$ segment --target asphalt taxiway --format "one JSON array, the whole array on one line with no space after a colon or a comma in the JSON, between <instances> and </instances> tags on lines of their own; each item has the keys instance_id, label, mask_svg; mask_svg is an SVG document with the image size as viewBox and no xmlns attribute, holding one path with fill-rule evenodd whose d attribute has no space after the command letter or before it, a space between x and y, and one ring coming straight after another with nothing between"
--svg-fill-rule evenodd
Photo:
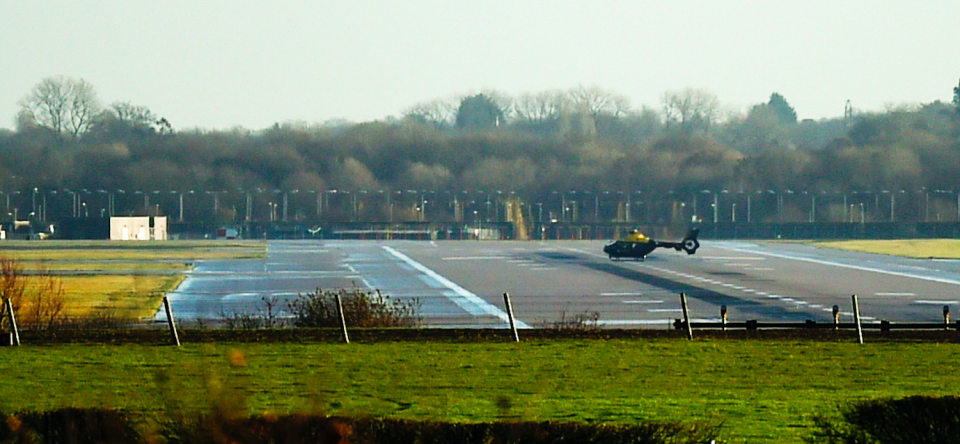
<instances>
[{"instance_id":1,"label":"asphalt taxiway","mask_svg":"<svg viewBox=\"0 0 960 444\"><path fill-rule=\"evenodd\" d=\"M942 322L944 305L956 311L960 301L960 261L918 260L817 248L802 243L703 241L695 256L660 248L642 261L612 261L602 253L602 241L369 241L329 240L325 241L270 241L267 259L200 262L170 298L176 317L187 320L204 319L214 320L238 314L260 315L265 311L265 300L275 301L276 315L285 316L286 302L317 289L357 288L380 291L391 298L420 301L424 325L456 327L506 325L503 294L508 292L521 327L544 325L586 318L605 326L665 328L681 315L679 293L687 294L691 315L696 321L719 321L720 307L726 306L731 321L831 321L833 306L839 306L843 323L852 320L851 295L858 295L864 321Z\"/></svg>"}]
</instances>

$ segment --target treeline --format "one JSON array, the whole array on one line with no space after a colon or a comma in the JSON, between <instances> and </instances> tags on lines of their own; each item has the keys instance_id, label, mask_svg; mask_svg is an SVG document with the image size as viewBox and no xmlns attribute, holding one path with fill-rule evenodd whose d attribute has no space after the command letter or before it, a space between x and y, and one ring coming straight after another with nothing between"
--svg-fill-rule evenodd
<instances>
[{"instance_id":1,"label":"treeline","mask_svg":"<svg viewBox=\"0 0 960 444\"><path fill-rule=\"evenodd\" d=\"M252 190L349 191L429 190L433 192L472 190L509 190L530 201L556 191L708 190L846 192L892 190L956 190L960 169L960 98L874 113L849 112L842 118L800 121L785 98L775 93L743 114L722 116L718 99L705 91L689 90L665 93L660 108L631 109L623 97L594 87L510 97L491 92L413 106L400 118L360 123L319 124L285 123L261 130L237 129L223 131L173 130L171 124L145 107L122 102L100 107L89 83L61 77L44 80L22 100L15 131L0 131L0 191L7 193L34 190L121 190L199 192Z\"/></svg>"}]
</instances>

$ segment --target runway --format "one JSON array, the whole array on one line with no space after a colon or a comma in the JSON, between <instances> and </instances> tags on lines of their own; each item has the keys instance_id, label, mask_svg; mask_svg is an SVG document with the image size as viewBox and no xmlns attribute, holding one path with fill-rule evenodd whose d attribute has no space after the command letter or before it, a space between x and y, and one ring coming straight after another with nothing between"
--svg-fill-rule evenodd
<instances>
[{"instance_id":1,"label":"runway","mask_svg":"<svg viewBox=\"0 0 960 444\"><path fill-rule=\"evenodd\" d=\"M416 298L420 302L424 325L445 327L506 326L503 294L508 292L521 327L543 326L586 318L606 327L666 328L681 315L679 293L686 294L694 321L719 321L721 305L727 308L730 321L831 321L833 305L840 306L842 322L852 321L851 296L857 293L864 322L942 322L944 305L956 309L960 301L960 261L917 260L817 248L798 243L703 241L695 256L659 248L642 262L609 260L602 252L603 241L358 241L338 240L334 241L270 241L267 260L201 261L179 288L169 296L177 318L214 320L235 314L263 314L264 298L277 301L277 315L285 316L286 301L316 289L358 288L379 291L390 297L405 300Z\"/></svg>"}]
</instances>

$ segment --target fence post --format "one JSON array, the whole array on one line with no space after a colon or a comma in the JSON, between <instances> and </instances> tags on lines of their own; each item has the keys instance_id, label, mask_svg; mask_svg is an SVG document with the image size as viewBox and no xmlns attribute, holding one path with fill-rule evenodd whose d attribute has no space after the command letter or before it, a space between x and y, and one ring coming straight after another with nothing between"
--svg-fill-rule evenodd
<instances>
[{"instance_id":1,"label":"fence post","mask_svg":"<svg viewBox=\"0 0 960 444\"><path fill-rule=\"evenodd\" d=\"M504 293L503 295L505 307L508 315L509 323L515 342L520 342L517 328L513 310L510 297L508 293Z\"/></svg>"},{"instance_id":2,"label":"fence post","mask_svg":"<svg viewBox=\"0 0 960 444\"><path fill-rule=\"evenodd\" d=\"M862 344L864 343L861 323L859 307L858 302L858 298L855 293L852 297L853 310L858 337L858 343Z\"/></svg>"},{"instance_id":3,"label":"fence post","mask_svg":"<svg viewBox=\"0 0 960 444\"><path fill-rule=\"evenodd\" d=\"M341 330L342 336L344 342L349 344L349 340L347 326L346 322L340 293L336 293L335 298Z\"/></svg>"},{"instance_id":4,"label":"fence post","mask_svg":"<svg viewBox=\"0 0 960 444\"><path fill-rule=\"evenodd\" d=\"M179 347L181 345L176 328L173 313L169 303L168 297L164 295L163 299L163 303L168 323L168 327L173 341L175 345Z\"/></svg>"},{"instance_id":5,"label":"fence post","mask_svg":"<svg viewBox=\"0 0 960 444\"><path fill-rule=\"evenodd\" d=\"M20 345L20 340L14 312L10 298L5 298L4 302L5 306L11 326L12 331L11 335L12 343L11 345L18 346Z\"/></svg>"},{"instance_id":6,"label":"fence post","mask_svg":"<svg viewBox=\"0 0 960 444\"><path fill-rule=\"evenodd\" d=\"M693 340L692 328L689 316L687 302L685 293L680 293L681 302L681 306L686 327L687 335L689 340Z\"/></svg>"}]
</instances>

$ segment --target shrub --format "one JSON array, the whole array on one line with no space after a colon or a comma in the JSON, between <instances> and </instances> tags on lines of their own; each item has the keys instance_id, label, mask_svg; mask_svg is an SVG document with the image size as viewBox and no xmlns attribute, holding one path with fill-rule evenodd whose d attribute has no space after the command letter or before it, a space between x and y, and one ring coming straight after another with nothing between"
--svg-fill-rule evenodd
<instances>
[{"instance_id":1,"label":"shrub","mask_svg":"<svg viewBox=\"0 0 960 444\"><path fill-rule=\"evenodd\" d=\"M18 260L0 256L0 304L4 309L0 309L0 313L4 313L5 307L4 300L9 299L15 315L19 329L35 329L39 330L52 329L64 323L66 319L64 312L66 300L62 281L53 275L45 268L41 268L35 277L27 279L22 265ZM6 332L13 329L5 315L0 321L0 325Z\"/></svg>"},{"instance_id":2,"label":"shrub","mask_svg":"<svg viewBox=\"0 0 960 444\"><path fill-rule=\"evenodd\" d=\"M862 444L955 443L960 435L960 397L938 397L914 396L900 399L889 399L862 401L841 409L838 417L831 418L821 415L814 418L815 431L806 441L810 443L837 444Z\"/></svg>"},{"instance_id":3,"label":"shrub","mask_svg":"<svg viewBox=\"0 0 960 444\"><path fill-rule=\"evenodd\" d=\"M421 324L420 312L421 304L417 298L405 301L393 300L377 291L373 292L365 292L359 289L328 291L318 289L314 292L299 296L287 305L293 317L293 326L298 327L336 327L340 326L336 298L339 294L343 308L343 314L347 325L353 327L414 327Z\"/></svg>"},{"instance_id":4,"label":"shrub","mask_svg":"<svg viewBox=\"0 0 960 444\"><path fill-rule=\"evenodd\" d=\"M559 319L552 321L541 321L535 324L541 328L558 330L575 329L591 329L598 328L599 324L600 312L584 312L574 315L568 316L566 311L561 311Z\"/></svg>"},{"instance_id":5,"label":"shrub","mask_svg":"<svg viewBox=\"0 0 960 444\"><path fill-rule=\"evenodd\" d=\"M221 313L220 319L224 327L230 329L237 329L248 330L285 327L288 321L279 315L280 298L276 296L262 296L261 300L263 304L258 313L254 314L244 313Z\"/></svg>"},{"instance_id":6,"label":"shrub","mask_svg":"<svg viewBox=\"0 0 960 444\"><path fill-rule=\"evenodd\" d=\"M0 431L2 442L46 443L75 443L79 444L90 443L140 443L145 441L123 412L109 409L94 409L64 408L59 410L39 412L27 412L6 418L5 425Z\"/></svg>"},{"instance_id":7,"label":"shrub","mask_svg":"<svg viewBox=\"0 0 960 444\"><path fill-rule=\"evenodd\" d=\"M501 443L506 444L543 444L565 442L591 444L664 444L707 443L715 441L719 437L720 426L686 425L670 422L644 422L633 425L617 425L556 422L502 422L469 424L393 419L367 419L357 421L353 427L353 434L346 438L352 443L431 444L444 444L448 443L469 444Z\"/></svg>"},{"instance_id":8,"label":"shrub","mask_svg":"<svg viewBox=\"0 0 960 444\"><path fill-rule=\"evenodd\" d=\"M0 442L45 443L127 443L164 442L170 444L272 443L363 444L489 444L542 444L562 442L592 444L699 444L712 442L718 438L720 427L700 424L685 425L672 422L643 422L631 425L619 425L549 422L501 422L472 424L392 419L331 417L319 414L232 416L216 410L206 414L182 415L157 422L133 419L121 412L112 410L66 408L47 412L29 412L5 417L0 423ZM154 424L143 433L136 428Z\"/></svg>"}]
</instances>

